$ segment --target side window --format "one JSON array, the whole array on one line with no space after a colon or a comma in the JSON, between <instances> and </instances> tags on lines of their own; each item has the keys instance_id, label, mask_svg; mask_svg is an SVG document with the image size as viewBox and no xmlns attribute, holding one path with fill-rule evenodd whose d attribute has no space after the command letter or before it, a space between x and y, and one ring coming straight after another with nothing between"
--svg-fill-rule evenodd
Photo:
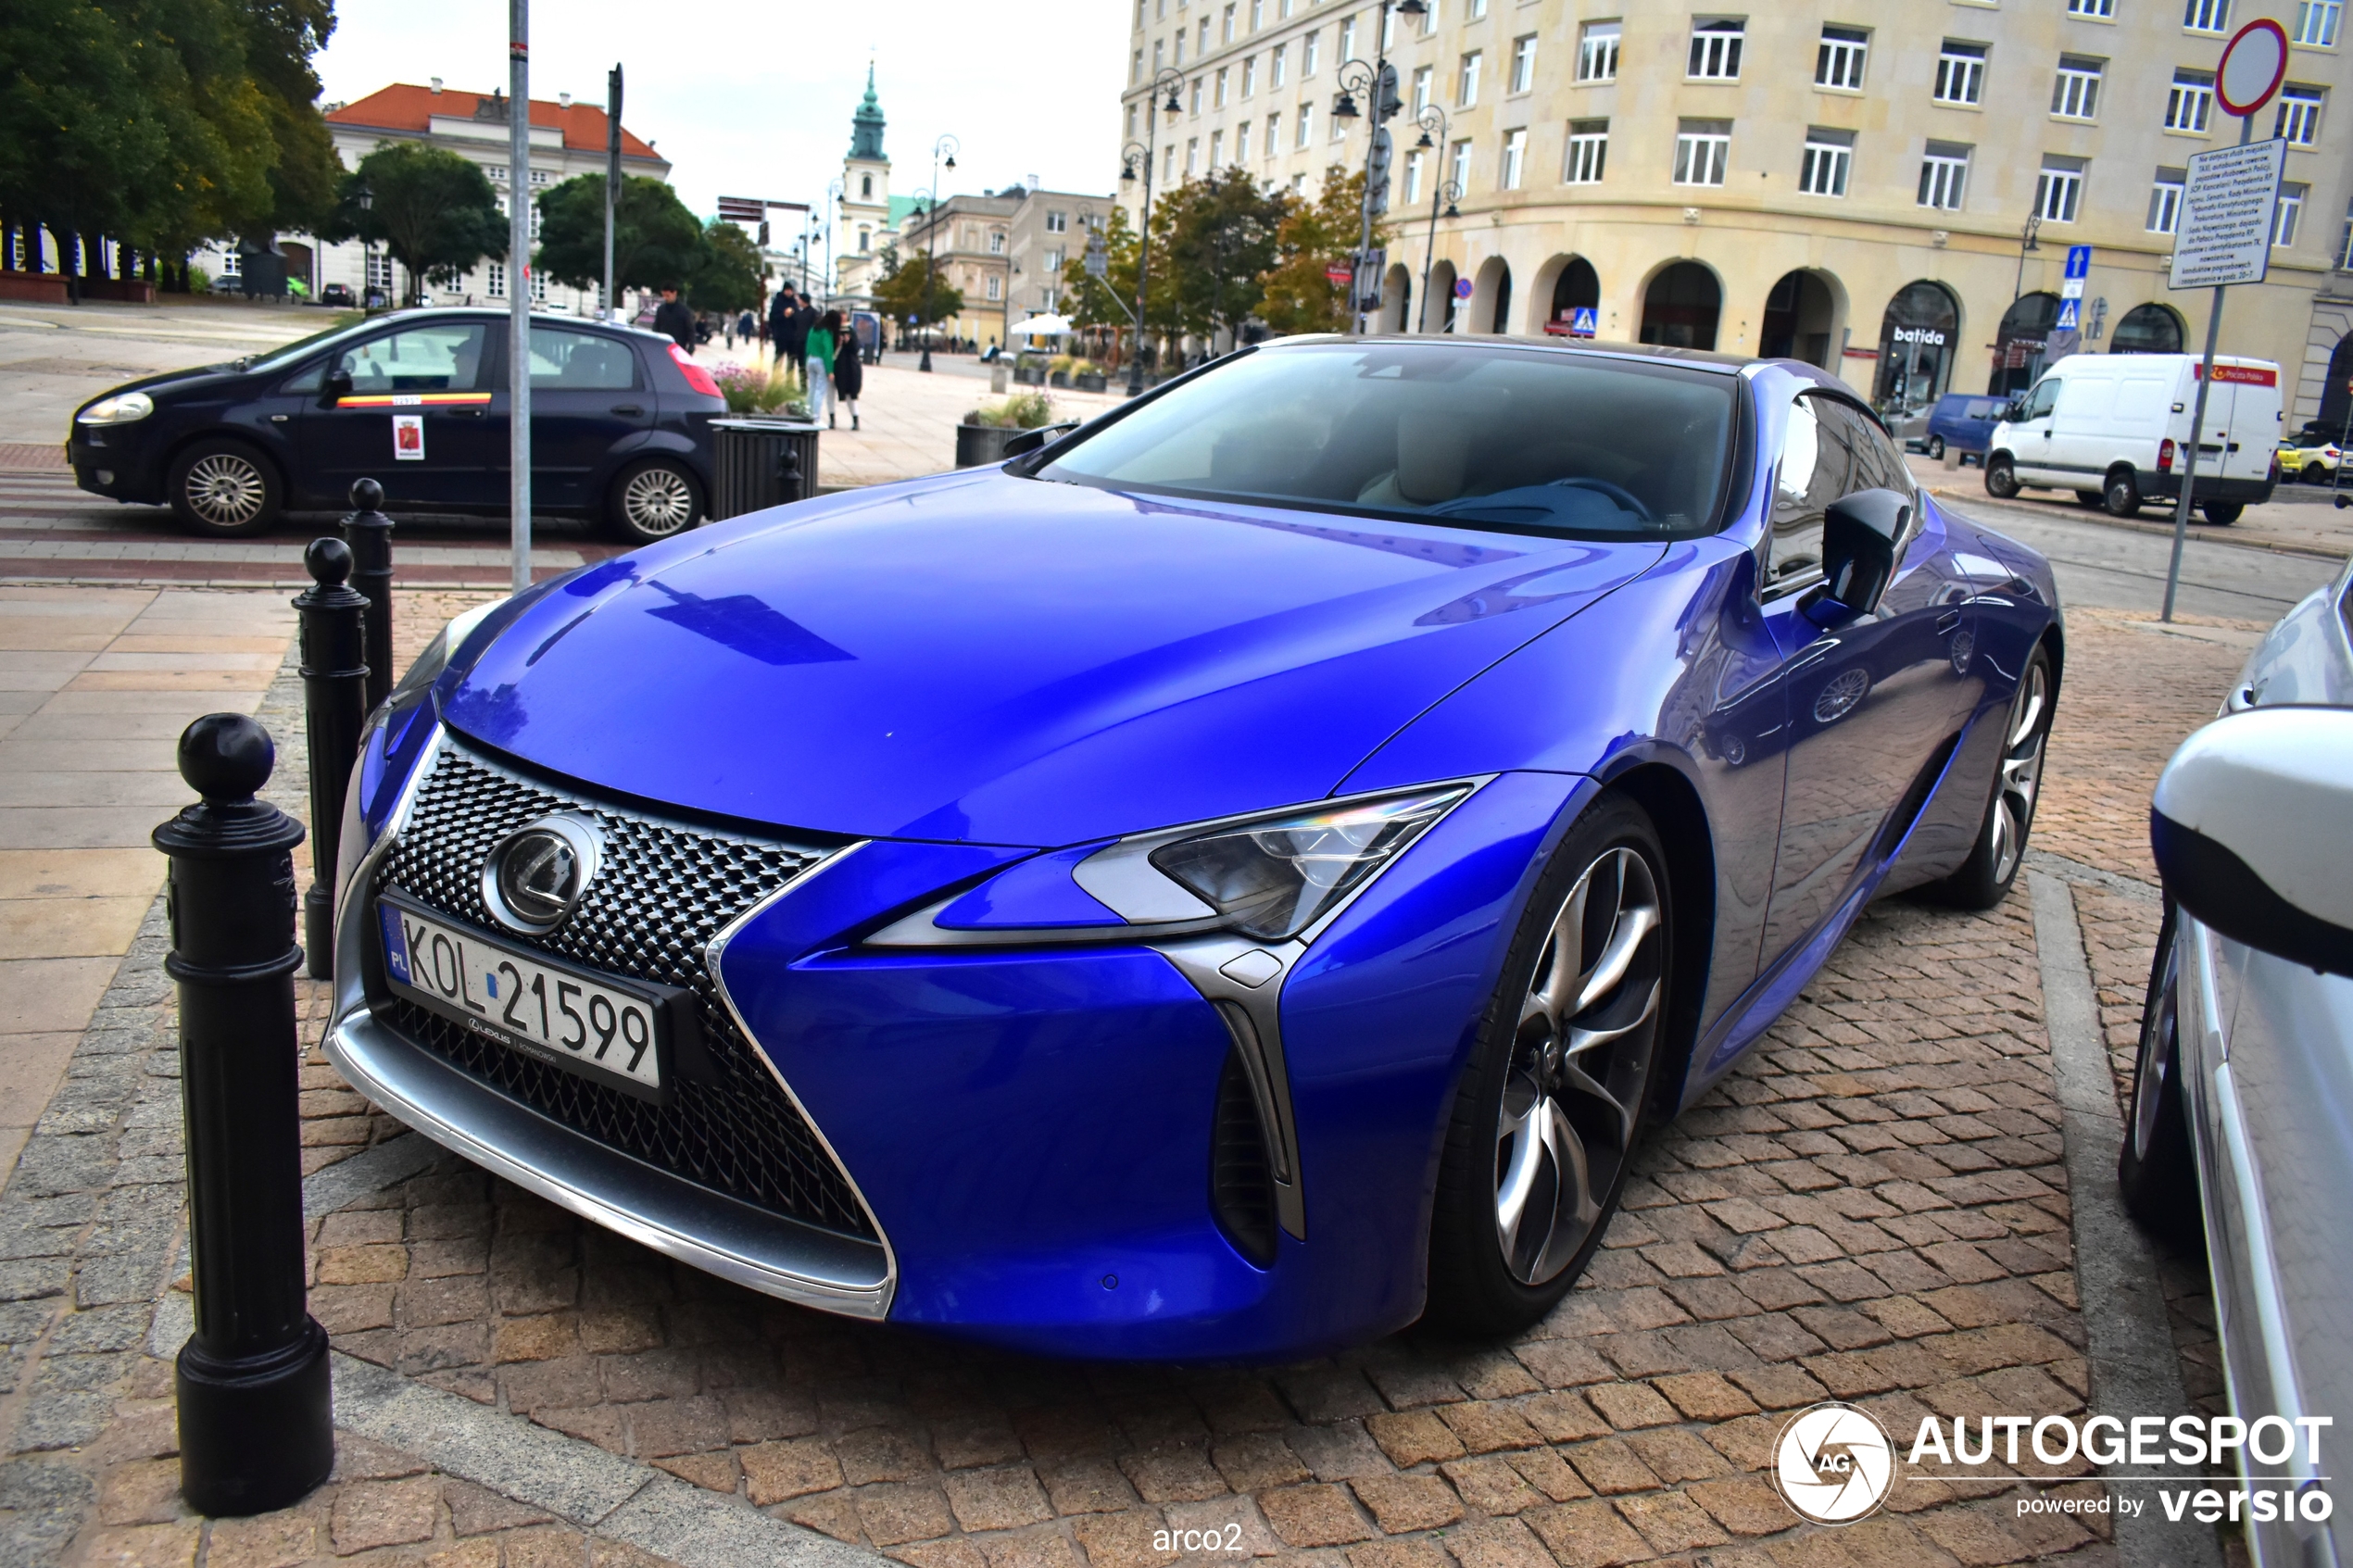
<instances>
[{"instance_id":1,"label":"side window","mask_svg":"<svg viewBox=\"0 0 2353 1568\"><path fill-rule=\"evenodd\" d=\"M1776 476L1765 592L1769 597L1814 581L1820 574L1824 514L1829 505L1850 491L1854 463L1847 429L1833 420L1837 406L1825 398L1802 394L1792 404Z\"/></svg>"},{"instance_id":2,"label":"side window","mask_svg":"<svg viewBox=\"0 0 2353 1568\"><path fill-rule=\"evenodd\" d=\"M321 388L327 363L324 359L314 363L281 384L279 391L283 394L308 395L317 394Z\"/></svg>"},{"instance_id":3,"label":"side window","mask_svg":"<svg viewBox=\"0 0 2353 1568\"><path fill-rule=\"evenodd\" d=\"M2031 420L2046 417L2053 412L2063 383L2063 378L2046 378L2033 388L2026 402L2021 420Z\"/></svg>"},{"instance_id":4,"label":"side window","mask_svg":"<svg viewBox=\"0 0 2353 1568\"><path fill-rule=\"evenodd\" d=\"M534 388L615 391L629 390L635 385L636 367L635 354L626 345L599 335L566 329L534 325L530 337L531 382Z\"/></svg>"},{"instance_id":5,"label":"side window","mask_svg":"<svg viewBox=\"0 0 2353 1568\"><path fill-rule=\"evenodd\" d=\"M350 376L354 394L371 394L477 390L486 335L485 324L478 322L443 322L408 329L356 345L340 355L336 365Z\"/></svg>"},{"instance_id":6,"label":"side window","mask_svg":"<svg viewBox=\"0 0 2353 1568\"><path fill-rule=\"evenodd\" d=\"M1845 494L1870 488L1888 488L1908 497L1915 494L1915 485L1906 462L1893 442L1876 422L1850 405L1825 399L1817 412L1825 422L1836 425L1852 455L1854 466Z\"/></svg>"}]
</instances>

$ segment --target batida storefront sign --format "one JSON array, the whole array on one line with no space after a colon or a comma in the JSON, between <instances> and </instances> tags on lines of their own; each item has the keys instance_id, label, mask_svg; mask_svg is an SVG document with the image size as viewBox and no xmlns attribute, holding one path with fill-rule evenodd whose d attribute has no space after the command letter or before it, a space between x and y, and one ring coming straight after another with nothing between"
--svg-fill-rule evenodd
<instances>
[{"instance_id":1,"label":"batida storefront sign","mask_svg":"<svg viewBox=\"0 0 2353 1568\"><path fill-rule=\"evenodd\" d=\"M1931 327L1907 328L1898 327L1892 331L1892 342L1898 345L1917 345L1927 347L1944 348L1948 339L1943 331Z\"/></svg>"}]
</instances>

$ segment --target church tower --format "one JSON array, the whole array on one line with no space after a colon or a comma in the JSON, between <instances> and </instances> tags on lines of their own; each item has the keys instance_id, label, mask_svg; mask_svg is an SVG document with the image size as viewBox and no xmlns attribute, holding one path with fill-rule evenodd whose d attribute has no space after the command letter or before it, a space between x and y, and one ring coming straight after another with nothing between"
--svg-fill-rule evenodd
<instances>
[{"instance_id":1,"label":"church tower","mask_svg":"<svg viewBox=\"0 0 2353 1568\"><path fill-rule=\"evenodd\" d=\"M890 163L884 150L885 116L878 104L872 63L862 101L852 115L852 141L843 167L841 206L842 226L838 242L840 285L844 295L866 295L874 279L879 276L881 251L896 238L889 190Z\"/></svg>"}]
</instances>

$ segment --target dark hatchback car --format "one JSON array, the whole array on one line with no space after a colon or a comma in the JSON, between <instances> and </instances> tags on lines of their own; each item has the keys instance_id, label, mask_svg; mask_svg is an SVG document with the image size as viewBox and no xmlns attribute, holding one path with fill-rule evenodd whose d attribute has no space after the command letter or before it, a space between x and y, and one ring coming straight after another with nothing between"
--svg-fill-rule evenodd
<instances>
[{"instance_id":1,"label":"dark hatchback car","mask_svg":"<svg viewBox=\"0 0 2353 1568\"><path fill-rule=\"evenodd\" d=\"M509 505L509 316L495 309L412 309L319 334L260 357L127 383L76 411L67 456L81 488L121 501L169 505L193 533L237 538L267 532L283 510L339 508L358 478L381 481L388 506L411 511L503 514ZM531 330L534 510L602 518L633 543L667 538L704 519L712 479L712 420L726 408L713 378L661 334L552 315L534 320Z\"/></svg>"}]
</instances>

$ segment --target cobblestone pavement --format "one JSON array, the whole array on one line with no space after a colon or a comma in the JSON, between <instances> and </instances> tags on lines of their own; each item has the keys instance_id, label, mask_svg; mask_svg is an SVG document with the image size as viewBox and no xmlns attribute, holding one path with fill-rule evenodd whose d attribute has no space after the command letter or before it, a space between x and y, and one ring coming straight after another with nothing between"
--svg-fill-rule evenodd
<instances>
[{"instance_id":1,"label":"cobblestone pavement","mask_svg":"<svg viewBox=\"0 0 2353 1568\"><path fill-rule=\"evenodd\" d=\"M514 1424L571 1436L917 1568L1166 1563L1159 1531L1215 1528L1252 1554L1367 1568L1691 1561L1729 1568L2115 1561L2100 1517L2018 1516L2013 1499L2052 1487L2098 1491L2079 1465L1952 1472L1909 1467L1880 1515L1840 1532L1796 1525L1761 1472L1786 1413L1826 1397L1859 1401L1903 1436L1925 1416L2080 1412L2090 1385L2032 920L2023 890L1984 916L1899 899L1875 908L1743 1067L1651 1145L1589 1276L1549 1320L1509 1346L1459 1345L1411 1332L1324 1361L1265 1369L1136 1368L1046 1362L794 1309L673 1264L449 1158L312 1221L312 1306L341 1350ZM399 1449L345 1436L337 1480L298 1508L237 1524L195 1521L174 1497L168 1371L147 1326L178 1240L177 1110L169 999L154 964L162 936L152 917L0 1204L0 1339L11 1345L0 1430L0 1562L516 1564L630 1561L634 1549L487 1490ZM2141 839L2149 783L2179 737L2211 714L2244 650L2088 612L2075 618L2037 861L2071 882L2111 1047L2128 1048L2157 913ZM303 1070L307 1170L386 1145L398 1127L345 1087L311 1045ZM2217 1394L2200 1264L2167 1280L2195 1399ZM306 1041L316 1041L325 988L304 983ZM421 609L402 622L412 646L432 630ZM289 766L272 790L293 804L300 770ZM264 712L284 725L283 681Z\"/></svg>"}]
</instances>

